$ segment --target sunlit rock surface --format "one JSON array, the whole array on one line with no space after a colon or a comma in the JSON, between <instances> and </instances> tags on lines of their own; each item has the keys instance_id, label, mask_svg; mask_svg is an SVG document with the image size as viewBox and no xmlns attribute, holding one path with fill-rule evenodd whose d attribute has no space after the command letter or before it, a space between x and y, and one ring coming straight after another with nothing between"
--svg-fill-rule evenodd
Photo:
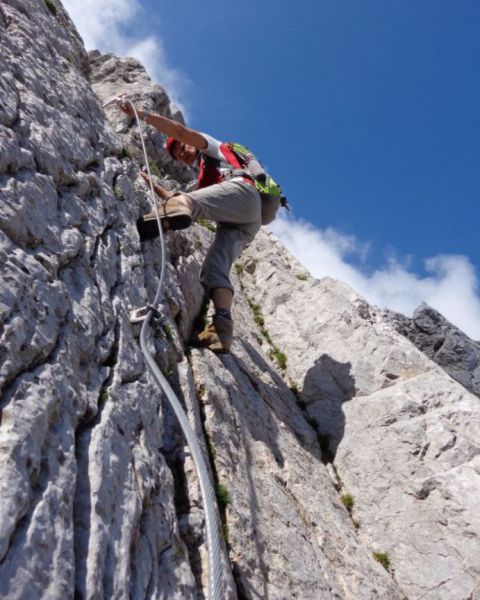
<instances>
[{"instance_id":1,"label":"sunlit rock surface","mask_svg":"<svg viewBox=\"0 0 480 600\"><path fill-rule=\"evenodd\" d=\"M129 93L137 105L172 117L172 108L165 90L151 82L138 61L85 52L77 32L57 0L0 0L0 149L0 596L6 598L203 598L207 592L207 561L202 500L192 458L172 413L148 374L138 344L139 325L130 324L129 313L154 298L160 263L159 241L140 244L134 221L150 208L145 189L137 176L142 164L137 127L115 107L102 112L101 103L120 90ZM192 325L203 301L198 272L213 234L198 224L187 231L169 234L166 285L160 318L154 322L150 344L161 367L184 404L217 486L223 538L223 594L225 598L316 599L474 599L480 584L480 524L476 505L480 492L479 399L454 380L392 325L390 320L337 280L313 280L270 233L262 231L234 268L236 333L232 355L220 357L188 346ZM156 173L172 190L187 185L194 173L174 165L163 149L163 136L146 127L147 147Z\"/></svg>"},{"instance_id":2,"label":"sunlit rock surface","mask_svg":"<svg viewBox=\"0 0 480 600\"><path fill-rule=\"evenodd\" d=\"M274 341L287 355L287 374L298 388L300 401L319 434L325 457L331 461L343 493L353 497L352 518L358 522L360 539L377 552L387 552L395 579L409 598L470 598L478 586L480 520L474 507L480 488L480 404L478 398L454 380L383 319L382 315L343 284L327 278L320 281L304 276L304 270L288 256L275 238L264 236L244 259L254 274L244 276L246 290L262 307L266 327Z\"/></svg>"}]
</instances>

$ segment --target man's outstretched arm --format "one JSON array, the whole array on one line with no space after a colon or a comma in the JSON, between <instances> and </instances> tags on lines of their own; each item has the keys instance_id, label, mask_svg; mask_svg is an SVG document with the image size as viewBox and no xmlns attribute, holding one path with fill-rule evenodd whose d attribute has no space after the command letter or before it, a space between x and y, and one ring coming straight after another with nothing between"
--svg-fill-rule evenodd
<instances>
[{"instance_id":1,"label":"man's outstretched arm","mask_svg":"<svg viewBox=\"0 0 480 600\"><path fill-rule=\"evenodd\" d=\"M149 113L142 110L137 110L139 118L155 128L165 135L174 137L179 142L191 145L200 150L206 149L208 145L207 141L202 134L192 129L186 127L180 123L154 113ZM134 112L130 104L126 103L120 106L124 112L130 116L134 116Z\"/></svg>"}]
</instances>

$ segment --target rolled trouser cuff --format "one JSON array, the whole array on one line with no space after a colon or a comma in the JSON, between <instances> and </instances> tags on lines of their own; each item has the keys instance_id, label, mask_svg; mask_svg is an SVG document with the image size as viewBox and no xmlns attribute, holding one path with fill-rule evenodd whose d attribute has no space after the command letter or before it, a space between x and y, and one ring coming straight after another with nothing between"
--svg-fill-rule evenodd
<instances>
[{"instance_id":1,"label":"rolled trouser cuff","mask_svg":"<svg viewBox=\"0 0 480 600\"><path fill-rule=\"evenodd\" d=\"M228 289L232 292L232 295L234 295L235 291L231 281L229 277L221 277L223 276L215 277L210 277L207 275L201 278L200 282L204 289L206 294L209 295L217 288Z\"/></svg>"}]
</instances>

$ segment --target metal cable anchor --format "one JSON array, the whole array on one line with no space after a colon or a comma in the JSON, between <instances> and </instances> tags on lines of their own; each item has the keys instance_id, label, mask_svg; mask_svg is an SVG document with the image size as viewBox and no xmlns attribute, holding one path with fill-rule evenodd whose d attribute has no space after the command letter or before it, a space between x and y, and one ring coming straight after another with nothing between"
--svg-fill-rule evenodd
<instances>
[{"instance_id":1,"label":"metal cable anchor","mask_svg":"<svg viewBox=\"0 0 480 600\"><path fill-rule=\"evenodd\" d=\"M142 323L147 317L150 310L153 314L153 317L160 320L163 320L163 317L159 310L152 304L148 304L140 308L135 309L130 312L129 320L131 324L135 324Z\"/></svg>"}]
</instances>

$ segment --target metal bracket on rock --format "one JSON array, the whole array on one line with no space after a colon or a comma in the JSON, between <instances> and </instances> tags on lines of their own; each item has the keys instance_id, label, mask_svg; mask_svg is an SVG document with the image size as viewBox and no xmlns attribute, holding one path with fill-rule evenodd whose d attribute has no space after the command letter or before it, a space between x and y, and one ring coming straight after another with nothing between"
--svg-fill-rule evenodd
<instances>
[{"instance_id":1,"label":"metal bracket on rock","mask_svg":"<svg viewBox=\"0 0 480 600\"><path fill-rule=\"evenodd\" d=\"M114 105L124 104L128 99L128 97L126 93L120 93L122 94L112 96L106 101L102 104L102 108L106 108L111 106Z\"/></svg>"},{"instance_id":2,"label":"metal bracket on rock","mask_svg":"<svg viewBox=\"0 0 480 600\"><path fill-rule=\"evenodd\" d=\"M147 305L137 309L131 310L129 319L131 324L136 324L141 323L145 320L151 310L154 317L158 319L162 319L162 316L158 309L152 305Z\"/></svg>"}]
</instances>

